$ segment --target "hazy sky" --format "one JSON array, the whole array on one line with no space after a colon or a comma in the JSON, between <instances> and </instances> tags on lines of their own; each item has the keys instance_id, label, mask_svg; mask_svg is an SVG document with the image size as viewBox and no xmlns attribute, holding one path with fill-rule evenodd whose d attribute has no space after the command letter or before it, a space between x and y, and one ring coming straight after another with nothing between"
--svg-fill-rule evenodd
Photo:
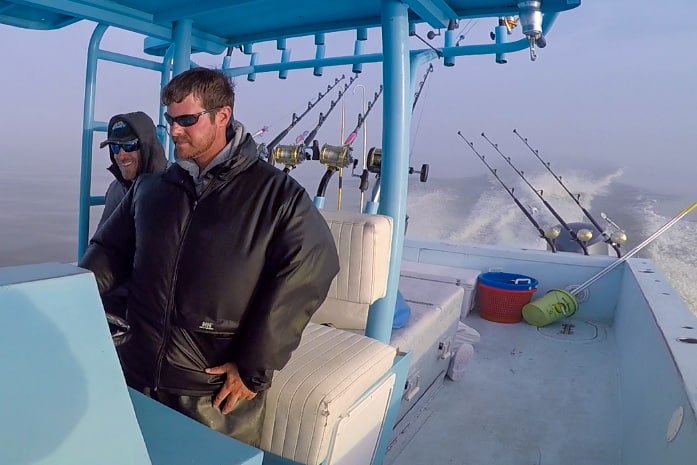
<instances>
[{"instance_id":1,"label":"hazy sky","mask_svg":"<svg viewBox=\"0 0 697 465\"><path fill-rule=\"evenodd\" d=\"M586 1L578 8L560 15L535 63L530 62L527 51L512 54L507 65L495 65L493 56L458 58L456 66L449 69L434 61L435 71L427 82L412 123L414 164L430 162L432 176L466 176L486 172L456 134L459 129L484 152L494 155L479 134L483 131L524 167L533 159L511 131L516 127L546 159L563 170L590 167L610 170L625 167L621 181L688 193L697 193L694 181L697 170L695 131L697 67L697 30L692 22L697 15L697 7L692 0L675 0L649 3L624 0ZM56 31L36 32L0 26L2 73L0 98L4 105L0 127L0 155L10 168L48 173L77 170L80 148L86 48L94 24L84 22ZM303 112L306 103L337 76L350 73L350 68L326 68L323 77L313 77L310 70L291 71L287 80L279 80L276 75L259 75L255 84L238 77L235 116L252 131L271 124L268 140L290 123L291 112ZM157 109L159 80L153 72L131 70L120 65L101 64L96 115L105 121L113 113L143 109L154 117ZM141 37L112 30L105 38L105 49L136 54L143 47ZM339 144L339 107L317 136L321 143ZM466 43L488 43L494 20L478 20L467 37ZM360 80L370 98L382 76L379 65L366 65ZM353 34L327 38L328 53L353 53ZM347 131L353 128L362 103L360 90L346 97ZM379 144L382 98L367 123L371 145ZM289 41L293 59L308 58L315 53L310 41ZM317 124L317 109L297 125L286 142ZM261 63L275 59L280 55L272 46L262 47ZM222 57L196 57L198 64L220 65ZM370 30L371 51L378 46L379 34ZM248 59L236 51L235 64L244 65ZM316 109L327 108L328 97ZM432 42L441 45L442 35ZM418 29L424 38L427 28Z\"/></svg>"}]
</instances>

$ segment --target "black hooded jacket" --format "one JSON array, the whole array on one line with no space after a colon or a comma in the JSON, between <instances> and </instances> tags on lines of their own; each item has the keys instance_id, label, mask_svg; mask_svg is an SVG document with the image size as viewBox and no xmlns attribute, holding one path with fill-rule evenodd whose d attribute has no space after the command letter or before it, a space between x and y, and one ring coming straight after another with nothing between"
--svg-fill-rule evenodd
<instances>
[{"instance_id":1,"label":"black hooded jacket","mask_svg":"<svg viewBox=\"0 0 697 465\"><path fill-rule=\"evenodd\" d=\"M154 173L164 171L168 164L162 145L157 137L156 129L152 120L146 113L138 111L130 113L114 115L109 122L108 127L112 127L113 123L120 120L126 122L136 134L140 142L140 150L141 156L138 175L145 173ZM105 206L99 223L100 227L118 205L133 182L125 180L122 176L115 159L115 155L109 146L110 157L112 164L107 168L116 179L109 185L105 195Z\"/></svg>"},{"instance_id":2,"label":"black hooded jacket","mask_svg":"<svg viewBox=\"0 0 697 465\"><path fill-rule=\"evenodd\" d=\"M94 272L101 294L130 279L128 317L132 327L132 338L119 349L128 383L137 389L149 387L181 395L201 396L215 393L224 381L223 376L206 374L203 369L234 361L246 386L256 392L269 388L273 372L285 366L292 352L299 344L302 331L324 299L339 268L337 251L328 226L304 190L294 179L259 159L253 138L247 133L232 159L212 169L213 178L198 197L190 174L176 163L160 174L139 177L112 215L95 234L79 265Z\"/></svg>"}]
</instances>

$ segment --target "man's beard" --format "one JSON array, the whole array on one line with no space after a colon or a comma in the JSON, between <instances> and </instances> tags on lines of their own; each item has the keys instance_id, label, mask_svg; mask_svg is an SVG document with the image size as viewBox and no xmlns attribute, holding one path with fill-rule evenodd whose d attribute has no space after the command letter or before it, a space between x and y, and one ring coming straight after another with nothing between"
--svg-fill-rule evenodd
<instances>
[{"instance_id":1,"label":"man's beard","mask_svg":"<svg viewBox=\"0 0 697 465\"><path fill-rule=\"evenodd\" d=\"M187 137L182 140L182 136L176 139L187 143L186 152L182 153L178 149L175 142L175 156L177 159L188 160L196 160L213 145L215 138L215 133L212 131L208 133L199 141L194 145L191 138Z\"/></svg>"}]
</instances>

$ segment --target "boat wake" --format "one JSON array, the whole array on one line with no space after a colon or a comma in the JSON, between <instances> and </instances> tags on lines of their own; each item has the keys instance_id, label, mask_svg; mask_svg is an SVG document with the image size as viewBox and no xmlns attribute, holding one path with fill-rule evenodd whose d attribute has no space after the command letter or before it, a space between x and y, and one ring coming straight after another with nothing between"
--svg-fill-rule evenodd
<instances>
[{"instance_id":1,"label":"boat wake","mask_svg":"<svg viewBox=\"0 0 697 465\"><path fill-rule=\"evenodd\" d=\"M546 242L539 238L535 229L496 180L487 175L461 179L431 179L427 184L411 183L410 188L408 237L453 241L540 249L546 249ZM629 241L623 248L626 252L656 231L689 202L664 195L646 193L646 189L621 183L622 169L601 174L579 171L563 175L563 181L572 193L580 195L580 202L593 216L600 225L612 230L599 214L605 212L628 233ZM690 246L692 238L697 237L697 221L688 215L639 254L654 261L697 316L697 289L694 285L692 275L697 266L697 250ZM558 183L547 172L525 173L529 182L536 188L542 190L544 197L566 222L587 221L583 213ZM523 205L527 207L542 228L557 224L556 220L523 181L511 178L506 183Z\"/></svg>"},{"instance_id":2,"label":"boat wake","mask_svg":"<svg viewBox=\"0 0 697 465\"><path fill-rule=\"evenodd\" d=\"M474 242L520 247L546 249L546 243L538 236L537 232L498 182L487 177L458 180L434 180L425 185L413 185L410 192L409 209L410 220L409 231L411 236L431 239ZM542 191L544 197L566 222L586 221L582 212L553 178L548 173L536 173L527 177L531 184ZM569 176L569 185L579 187L575 192L581 195L581 203L590 211L594 197L607 195L613 182L623 174L621 169L601 177L577 174ZM557 225L557 221L527 186L521 180L506 184L513 189L514 194L533 216L542 228Z\"/></svg>"},{"instance_id":3,"label":"boat wake","mask_svg":"<svg viewBox=\"0 0 697 465\"><path fill-rule=\"evenodd\" d=\"M697 288L694 284L694 272L697 268L697 254L693 245L694 239L697 235L697 221L688 216L679 222L648 246L644 255L654 261L673 286L683 298L690 309L697 315ZM645 228L642 232L642 237L648 236L670 220L670 217L657 212L658 203L652 199L644 199L642 204L637 205L637 213L643 216Z\"/></svg>"}]
</instances>

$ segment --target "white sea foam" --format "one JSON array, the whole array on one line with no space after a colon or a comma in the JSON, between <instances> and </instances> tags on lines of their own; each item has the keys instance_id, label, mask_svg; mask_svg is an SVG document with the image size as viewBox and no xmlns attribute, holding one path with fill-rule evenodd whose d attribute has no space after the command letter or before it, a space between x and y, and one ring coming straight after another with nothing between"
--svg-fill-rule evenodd
<instances>
[{"instance_id":1,"label":"white sea foam","mask_svg":"<svg viewBox=\"0 0 697 465\"><path fill-rule=\"evenodd\" d=\"M647 247L645 255L654 261L673 286L683 298L692 311L697 315L697 286L695 286L695 273L697 269L697 252L694 246L694 239L697 235L697 222L694 222L694 212L692 217L685 217L660 236ZM644 219L643 237L648 237L671 219L656 212L657 202L652 199L644 199L642 203L637 205L636 210Z\"/></svg>"},{"instance_id":2,"label":"white sea foam","mask_svg":"<svg viewBox=\"0 0 697 465\"><path fill-rule=\"evenodd\" d=\"M410 191L409 208L409 236L414 237L543 249L546 245L532 225L497 181L489 175L486 181L477 183L473 180L457 181L434 180L425 185L417 185ZM622 169L599 176L594 173L577 172L564 175L562 181L573 194L580 194L580 202L604 228L609 226L600 216L599 211L609 208L608 214L627 231L631 241L625 245L625 251L642 241L671 219L658 211L668 210L682 200L643 193L637 188L617 183L622 175ZM653 260L693 312L697 315L697 288L694 284L694 275L697 268L697 251L692 245L697 234L696 214L692 214L675 225L640 254ZM543 196L566 222L587 221L583 213L550 173L543 171L524 174L532 186L543 191ZM517 179L504 181L543 228L556 224L556 220L527 185L514 174Z\"/></svg>"}]
</instances>

